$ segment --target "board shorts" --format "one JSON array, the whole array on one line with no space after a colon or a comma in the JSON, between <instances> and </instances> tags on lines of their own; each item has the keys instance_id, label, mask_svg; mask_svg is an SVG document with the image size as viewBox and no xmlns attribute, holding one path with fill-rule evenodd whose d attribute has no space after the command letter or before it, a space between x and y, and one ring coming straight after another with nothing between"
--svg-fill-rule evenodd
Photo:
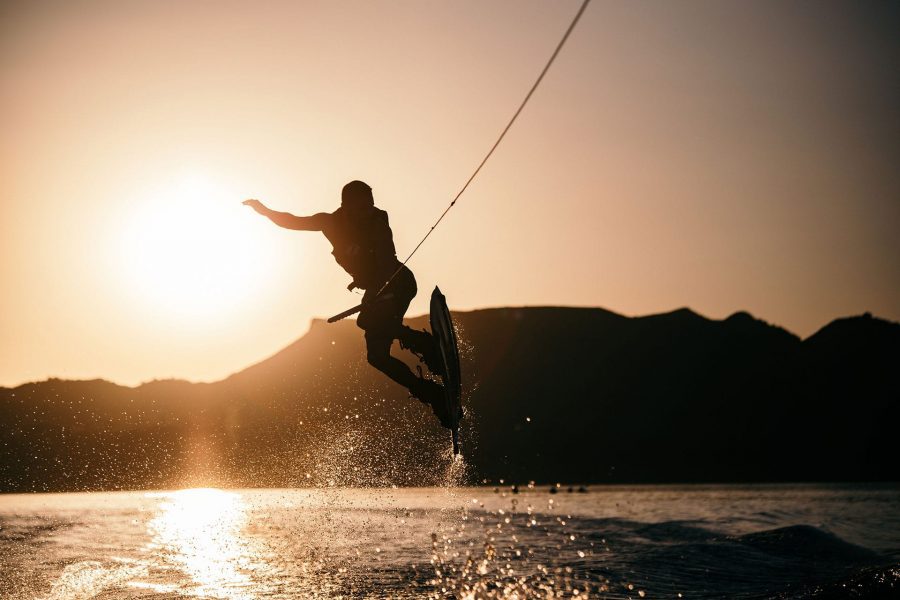
<instances>
[{"instance_id":1,"label":"board shorts","mask_svg":"<svg viewBox=\"0 0 900 600\"><path fill-rule=\"evenodd\" d=\"M402 321L411 301L417 293L417 287L414 275L406 266L402 266L395 276L377 299L372 300L379 291L380 286L368 289L363 298L363 306L357 319L357 326L364 330L366 339L396 339L402 325ZM390 294L389 298L384 297Z\"/></svg>"}]
</instances>

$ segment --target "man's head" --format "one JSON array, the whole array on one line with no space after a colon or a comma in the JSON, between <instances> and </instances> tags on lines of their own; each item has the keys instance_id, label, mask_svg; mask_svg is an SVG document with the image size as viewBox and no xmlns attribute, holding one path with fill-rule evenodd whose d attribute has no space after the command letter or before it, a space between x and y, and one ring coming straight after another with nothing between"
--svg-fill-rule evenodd
<instances>
[{"instance_id":1,"label":"man's head","mask_svg":"<svg viewBox=\"0 0 900 600\"><path fill-rule=\"evenodd\" d=\"M367 208L374 206L374 202L371 187L359 180L355 180L346 184L342 190L341 206L352 209Z\"/></svg>"}]
</instances>

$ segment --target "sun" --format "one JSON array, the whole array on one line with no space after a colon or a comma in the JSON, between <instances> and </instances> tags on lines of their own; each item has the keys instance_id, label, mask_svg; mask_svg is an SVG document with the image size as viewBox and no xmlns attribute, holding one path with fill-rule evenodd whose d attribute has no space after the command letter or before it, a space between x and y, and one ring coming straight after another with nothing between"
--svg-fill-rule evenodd
<instances>
[{"instance_id":1,"label":"sun","mask_svg":"<svg viewBox=\"0 0 900 600\"><path fill-rule=\"evenodd\" d=\"M195 323L214 322L242 308L250 299L260 294L260 288L271 278L273 260L270 241L260 231L257 220L241 204L242 199L213 178L191 174L180 178L149 192L136 202L121 229L121 267L130 289L145 310Z\"/></svg>"}]
</instances>

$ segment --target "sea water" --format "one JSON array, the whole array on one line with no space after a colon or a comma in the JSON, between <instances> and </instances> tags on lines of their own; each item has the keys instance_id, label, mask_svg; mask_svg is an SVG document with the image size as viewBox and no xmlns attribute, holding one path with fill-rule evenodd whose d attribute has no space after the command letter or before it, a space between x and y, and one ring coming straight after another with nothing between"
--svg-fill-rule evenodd
<instances>
[{"instance_id":1,"label":"sea water","mask_svg":"<svg viewBox=\"0 0 900 600\"><path fill-rule=\"evenodd\" d=\"M574 488L539 486L514 491L509 487L402 489L187 489L174 491L0 495L0 598L11 599L221 598L226 599L287 598L749 598L842 597L852 590L889 597L900 589L900 487L893 485L738 485L732 486L651 486Z\"/></svg>"}]
</instances>

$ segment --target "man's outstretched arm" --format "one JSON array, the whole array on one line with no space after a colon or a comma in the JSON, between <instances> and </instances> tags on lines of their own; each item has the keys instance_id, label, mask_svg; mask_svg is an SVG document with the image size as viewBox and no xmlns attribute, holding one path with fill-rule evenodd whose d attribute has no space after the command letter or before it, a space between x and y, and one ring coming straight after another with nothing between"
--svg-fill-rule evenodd
<instances>
[{"instance_id":1,"label":"man's outstretched arm","mask_svg":"<svg viewBox=\"0 0 900 600\"><path fill-rule=\"evenodd\" d=\"M298 216L285 212L279 212L271 209L262 204L259 200L253 199L248 199L243 202L243 204L252 208L258 213L268 218L277 225L286 229L312 231L321 231L325 228L327 221L330 216L328 213L320 213L310 216Z\"/></svg>"}]
</instances>

